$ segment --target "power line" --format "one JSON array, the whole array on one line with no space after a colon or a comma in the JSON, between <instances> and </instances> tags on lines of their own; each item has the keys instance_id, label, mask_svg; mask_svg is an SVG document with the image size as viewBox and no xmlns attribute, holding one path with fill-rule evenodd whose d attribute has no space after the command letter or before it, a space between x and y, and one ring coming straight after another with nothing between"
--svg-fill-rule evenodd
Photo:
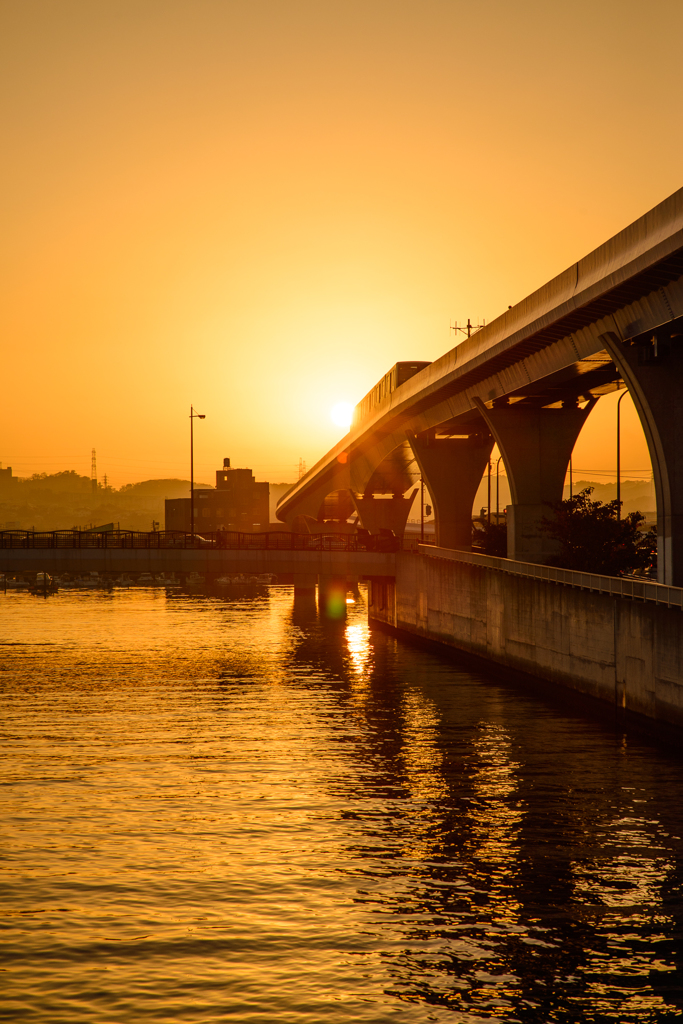
<instances>
[{"instance_id":1,"label":"power line","mask_svg":"<svg viewBox=\"0 0 683 1024\"><path fill-rule=\"evenodd\" d=\"M579 469L574 466L574 473L579 473L607 476L617 476L616 470ZM650 477L651 473L651 469L621 469L621 473L643 473Z\"/></svg>"}]
</instances>

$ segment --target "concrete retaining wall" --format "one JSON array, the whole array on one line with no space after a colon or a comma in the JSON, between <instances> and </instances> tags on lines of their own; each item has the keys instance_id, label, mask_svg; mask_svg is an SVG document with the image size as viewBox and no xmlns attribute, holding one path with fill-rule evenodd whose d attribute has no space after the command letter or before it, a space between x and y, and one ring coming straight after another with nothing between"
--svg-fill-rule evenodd
<instances>
[{"instance_id":1,"label":"concrete retaining wall","mask_svg":"<svg viewBox=\"0 0 683 1024\"><path fill-rule=\"evenodd\" d=\"M646 716L683 727L683 613L678 609L587 591L553 582L511 575L485 567L409 553L396 554L396 579L372 580L370 618L406 632L434 640L550 682L556 682Z\"/></svg>"}]
</instances>

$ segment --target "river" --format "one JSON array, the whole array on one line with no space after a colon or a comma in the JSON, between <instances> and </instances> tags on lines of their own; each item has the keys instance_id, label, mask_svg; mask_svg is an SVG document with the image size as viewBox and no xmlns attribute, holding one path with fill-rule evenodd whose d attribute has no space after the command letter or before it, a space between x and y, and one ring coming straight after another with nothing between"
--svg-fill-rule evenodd
<instances>
[{"instance_id":1,"label":"river","mask_svg":"<svg viewBox=\"0 0 683 1024\"><path fill-rule=\"evenodd\" d=\"M342 1022L658 1022L682 1016L683 761L675 751L560 699L462 666L453 655L421 649L369 628L362 589L344 622L323 622L308 602L295 605L290 587L273 587L221 596L146 589L60 592L46 599L19 592L0 594L2 723L3 937L0 1019L54 1024L235 1021L310 1024Z\"/></svg>"}]
</instances>

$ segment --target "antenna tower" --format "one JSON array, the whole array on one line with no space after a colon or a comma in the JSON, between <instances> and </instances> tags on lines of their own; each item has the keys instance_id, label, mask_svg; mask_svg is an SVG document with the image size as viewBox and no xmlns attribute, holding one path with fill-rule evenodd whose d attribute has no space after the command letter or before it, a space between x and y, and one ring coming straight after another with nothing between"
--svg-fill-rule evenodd
<instances>
[{"instance_id":1,"label":"antenna tower","mask_svg":"<svg viewBox=\"0 0 683 1024\"><path fill-rule=\"evenodd\" d=\"M97 476L96 455L96 451L93 447L91 454L91 489L94 494L97 490Z\"/></svg>"}]
</instances>

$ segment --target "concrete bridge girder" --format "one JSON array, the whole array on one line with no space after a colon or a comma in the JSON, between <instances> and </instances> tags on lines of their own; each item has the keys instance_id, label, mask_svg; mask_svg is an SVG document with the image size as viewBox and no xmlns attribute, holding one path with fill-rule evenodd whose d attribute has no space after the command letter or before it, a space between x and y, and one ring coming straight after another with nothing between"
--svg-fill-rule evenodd
<instances>
[{"instance_id":1,"label":"concrete bridge girder","mask_svg":"<svg viewBox=\"0 0 683 1024\"><path fill-rule=\"evenodd\" d=\"M409 441L424 480L434 504L436 533L436 544L442 547L471 549L472 531L472 510L477 490L489 460L494 438L484 435L456 438L419 438L409 431Z\"/></svg>"},{"instance_id":2,"label":"concrete bridge girder","mask_svg":"<svg viewBox=\"0 0 683 1024\"><path fill-rule=\"evenodd\" d=\"M504 461L511 492L512 502L508 512L508 558L543 563L555 552L557 546L540 530L540 520L550 512L546 504L562 500L565 478L570 456L583 426L597 400L593 399L584 407L552 408L530 407L517 404L488 409L480 398L474 398L475 403L496 440Z\"/></svg>"},{"instance_id":3,"label":"concrete bridge girder","mask_svg":"<svg viewBox=\"0 0 683 1024\"><path fill-rule=\"evenodd\" d=\"M363 443L352 450L350 458L351 474L350 473L351 488L358 494L365 494L372 479L385 461L398 449L406 444L405 427L411 422L411 417L407 414L404 418L400 418L391 430L373 432Z\"/></svg>"},{"instance_id":4,"label":"concrete bridge girder","mask_svg":"<svg viewBox=\"0 0 683 1024\"><path fill-rule=\"evenodd\" d=\"M291 506L284 515L278 514L278 518L291 526L295 519L300 515L307 516L317 519L322 508L326 497L333 492L350 488L350 469L349 460L345 458L344 462L336 461L327 474L318 478L314 487L308 487L304 493L298 499L295 506Z\"/></svg>"},{"instance_id":5,"label":"concrete bridge girder","mask_svg":"<svg viewBox=\"0 0 683 1024\"><path fill-rule=\"evenodd\" d=\"M360 516L361 512L357 504L358 495L365 495L373 476L388 457L400 447L406 444L405 431L401 432L396 431L384 433L373 439L373 443L347 452L343 450L327 474L320 477L315 486L307 488L305 492L285 514L278 516L290 525L299 514L318 518L328 495L338 490L348 490ZM407 499L400 497L401 502L410 502L401 526L400 524L404 506L400 505L401 511L394 518L401 531L396 535L402 535L413 498ZM371 532L375 532L373 526L365 525ZM374 514L370 521L375 522Z\"/></svg>"}]
</instances>

